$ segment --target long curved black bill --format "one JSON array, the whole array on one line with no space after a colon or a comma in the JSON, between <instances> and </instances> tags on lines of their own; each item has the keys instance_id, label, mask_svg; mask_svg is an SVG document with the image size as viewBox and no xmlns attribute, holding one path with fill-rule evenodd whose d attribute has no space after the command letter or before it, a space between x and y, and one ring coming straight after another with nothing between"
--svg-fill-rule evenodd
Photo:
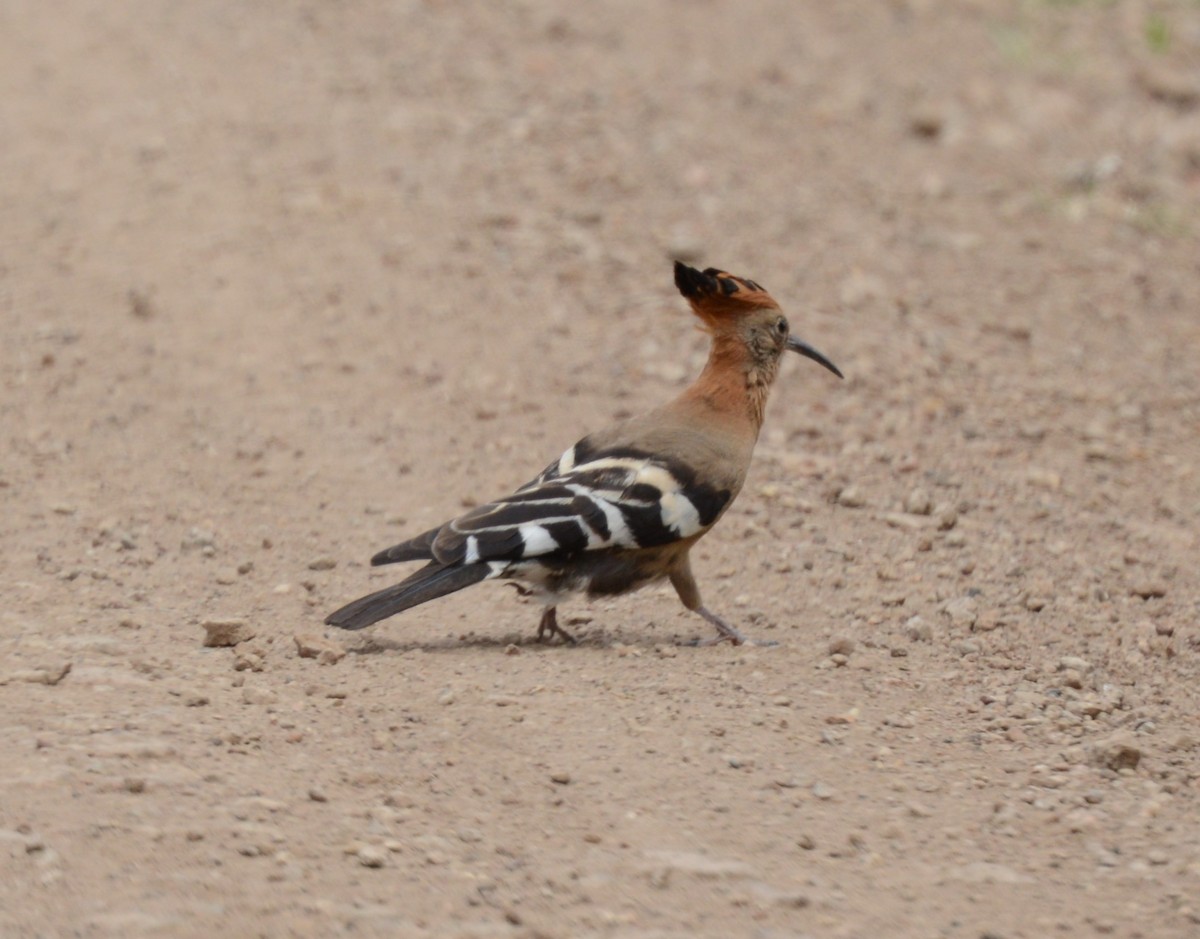
<instances>
[{"instance_id":1,"label":"long curved black bill","mask_svg":"<svg viewBox=\"0 0 1200 939\"><path fill-rule=\"evenodd\" d=\"M794 336L789 336L786 344L788 349L798 353L815 361L839 377L844 379L843 373L825 356L814 347Z\"/></svg>"}]
</instances>

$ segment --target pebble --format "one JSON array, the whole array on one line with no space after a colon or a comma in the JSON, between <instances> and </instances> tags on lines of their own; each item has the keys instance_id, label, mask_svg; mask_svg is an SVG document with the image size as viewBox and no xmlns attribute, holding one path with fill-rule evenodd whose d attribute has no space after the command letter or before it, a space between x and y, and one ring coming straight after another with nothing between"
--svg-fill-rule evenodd
<instances>
[{"instance_id":1,"label":"pebble","mask_svg":"<svg viewBox=\"0 0 1200 939\"><path fill-rule=\"evenodd\" d=\"M270 705L278 702L278 695L273 689L252 685L247 685L243 688L242 697L244 703L252 705Z\"/></svg>"},{"instance_id":2,"label":"pebble","mask_svg":"<svg viewBox=\"0 0 1200 939\"><path fill-rule=\"evenodd\" d=\"M1111 736L1092 742L1086 750L1091 763L1116 771L1124 769L1135 770L1140 763L1143 753L1134 736L1128 731L1119 731Z\"/></svg>"},{"instance_id":3,"label":"pebble","mask_svg":"<svg viewBox=\"0 0 1200 939\"><path fill-rule=\"evenodd\" d=\"M293 637L300 658L314 658L322 665L331 665L339 662L346 656L346 650L339 644L333 640L314 634L298 634Z\"/></svg>"},{"instance_id":4,"label":"pebble","mask_svg":"<svg viewBox=\"0 0 1200 939\"><path fill-rule=\"evenodd\" d=\"M0 686L12 682L21 682L53 686L59 684L72 669L72 663L68 661L59 664L31 669L24 669L15 671L0 679Z\"/></svg>"},{"instance_id":5,"label":"pebble","mask_svg":"<svg viewBox=\"0 0 1200 939\"><path fill-rule=\"evenodd\" d=\"M914 615L905 622L905 635L912 641L930 641L932 638L932 627L919 615Z\"/></svg>"},{"instance_id":6,"label":"pebble","mask_svg":"<svg viewBox=\"0 0 1200 939\"><path fill-rule=\"evenodd\" d=\"M1164 597L1167 592L1167 588L1165 584L1157 580L1145 580L1136 582L1129 587L1131 595L1137 596L1145 600Z\"/></svg>"},{"instance_id":7,"label":"pebble","mask_svg":"<svg viewBox=\"0 0 1200 939\"><path fill-rule=\"evenodd\" d=\"M322 803L328 802L328 796L324 791L315 787L313 787L308 790L308 796L311 801Z\"/></svg>"},{"instance_id":8,"label":"pebble","mask_svg":"<svg viewBox=\"0 0 1200 939\"><path fill-rule=\"evenodd\" d=\"M866 503L866 499L858 488L852 485L844 488L840 491L837 497L837 503L843 507L852 508L858 508L863 507Z\"/></svg>"},{"instance_id":9,"label":"pebble","mask_svg":"<svg viewBox=\"0 0 1200 939\"><path fill-rule=\"evenodd\" d=\"M550 781L559 785L568 785L571 781L571 776L569 773L562 771L557 771L550 774Z\"/></svg>"},{"instance_id":10,"label":"pebble","mask_svg":"<svg viewBox=\"0 0 1200 939\"><path fill-rule=\"evenodd\" d=\"M924 516L930 515L933 510L933 500L927 491L921 488L915 488L908 494L903 503L904 511L910 514Z\"/></svg>"},{"instance_id":11,"label":"pebble","mask_svg":"<svg viewBox=\"0 0 1200 939\"><path fill-rule=\"evenodd\" d=\"M188 531L181 541L181 548L184 552L199 551L207 556L212 556L215 552L215 537L214 533L206 529L195 527Z\"/></svg>"},{"instance_id":12,"label":"pebble","mask_svg":"<svg viewBox=\"0 0 1200 939\"><path fill-rule=\"evenodd\" d=\"M308 569L314 571L325 571L334 569L337 565L337 560L331 557L323 556L309 562Z\"/></svg>"},{"instance_id":13,"label":"pebble","mask_svg":"<svg viewBox=\"0 0 1200 939\"><path fill-rule=\"evenodd\" d=\"M244 619L236 618L210 619L201 622L206 634L203 643L204 647L231 647L254 638L256 631L246 623Z\"/></svg>"},{"instance_id":14,"label":"pebble","mask_svg":"<svg viewBox=\"0 0 1200 939\"><path fill-rule=\"evenodd\" d=\"M947 615L955 626L967 628L974 625L978 617L977 603L973 597L961 597L945 602L941 611Z\"/></svg>"},{"instance_id":15,"label":"pebble","mask_svg":"<svg viewBox=\"0 0 1200 939\"><path fill-rule=\"evenodd\" d=\"M371 845L364 845L359 847L356 853L357 858L360 865L367 868L376 869L384 867L387 862L388 852L382 847Z\"/></svg>"},{"instance_id":16,"label":"pebble","mask_svg":"<svg viewBox=\"0 0 1200 939\"><path fill-rule=\"evenodd\" d=\"M945 126L945 118L941 111L931 106L926 105L914 108L909 118L909 124L911 132L918 137L930 139L935 139L941 135Z\"/></svg>"},{"instance_id":17,"label":"pebble","mask_svg":"<svg viewBox=\"0 0 1200 939\"><path fill-rule=\"evenodd\" d=\"M250 670L256 672L262 672L265 668L265 659L260 650L252 649L236 650L233 664L235 671L241 671Z\"/></svg>"},{"instance_id":18,"label":"pebble","mask_svg":"<svg viewBox=\"0 0 1200 939\"><path fill-rule=\"evenodd\" d=\"M1054 491L1060 489L1062 484L1062 476L1056 472L1037 468L1029 468L1026 473L1026 482L1033 487Z\"/></svg>"},{"instance_id":19,"label":"pebble","mask_svg":"<svg viewBox=\"0 0 1200 939\"><path fill-rule=\"evenodd\" d=\"M927 519L919 516L907 514L891 512L883 514L882 518L890 527L910 531L921 529L928 524Z\"/></svg>"},{"instance_id":20,"label":"pebble","mask_svg":"<svg viewBox=\"0 0 1200 939\"><path fill-rule=\"evenodd\" d=\"M828 648L829 655L838 654L849 655L856 649L856 643L852 638L846 637L838 637L830 641Z\"/></svg>"},{"instance_id":21,"label":"pebble","mask_svg":"<svg viewBox=\"0 0 1200 939\"><path fill-rule=\"evenodd\" d=\"M835 792L833 788L822 782L815 782L811 788L811 792L815 798L825 801L833 799Z\"/></svg>"},{"instance_id":22,"label":"pebble","mask_svg":"<svg viewBox=\"0 0 1200 939\"><path fill-rule=\"evenodd\" d=\"M945 532L954 529L958 521L958 510L951 506L946 505L937 507L935 514L938 530Z\"/></svg>"}]
</instances>

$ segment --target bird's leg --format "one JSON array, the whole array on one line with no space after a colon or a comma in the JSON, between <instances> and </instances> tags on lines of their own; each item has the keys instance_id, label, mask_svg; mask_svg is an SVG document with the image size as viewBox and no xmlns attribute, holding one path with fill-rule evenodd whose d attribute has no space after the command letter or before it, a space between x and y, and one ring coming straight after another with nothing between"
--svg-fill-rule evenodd
<instances>
[{"instance_id":1,"label":"bird's leg","mask_svg":"<svg viewBox=\"0 0 1200 939\"><path fill-rule=\"evenodd\" d=\"M697 585L691 571L688 557L685 553L670 574L670 580L685 607L691 611L696 612L717 629L719 635L706 640L698 640L695 644L699 646L711 646L727 640L735 646L745 644L766 646L775 645L775 642L749 640L734 627L718 615L707 609L702 603Z\"/></svg>"},{"instance_id":2,"label":"bird's leg","mask_svg":"<svg viewBox=\"0 0 1200 939\"><path fill-rule=\"evenodd\" d=\"M555 606L549 606L544 610L539 624L536 639L540 642L544 640L547 636L551 637L555 634L561 635L565 642L571 645L577 645L577 640L558 625Z\"/></svg>"}]
</instances>

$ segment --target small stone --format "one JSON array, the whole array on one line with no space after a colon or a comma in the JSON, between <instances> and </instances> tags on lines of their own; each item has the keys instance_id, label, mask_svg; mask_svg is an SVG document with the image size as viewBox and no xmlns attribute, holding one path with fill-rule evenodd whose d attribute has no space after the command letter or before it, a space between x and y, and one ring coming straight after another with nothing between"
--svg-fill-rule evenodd
<instances>
[{"instance_id":1,"label":"small stone","mask_svg":"<svg viewBox=\"0 0 1200 939\"><path fill-rule=\"evenodd\" d=\"M230 618L228 619L211 619L203 621L201 625L204 629L206 634L203 643L204 647L231 647L254 638L256 631L241 618Z\"/></svg>"},{"instance_id":2,"label":"small stone","mask_svg":"<svg viewBox=\"0 0 1200 939\"><path fill-rule=\"evenodd\" d=\"M1026 482L1033 487L1054 491L1060 489L1062 484L1062 478L1057 472L1036 468L1029 468L1026 473Z\"/></svg>"},{"instance_id":3,"label":"small stone","mask_svg":"<svg viewBox=\"0 0 1200 939\"><path fill-rule=\"evenodd\" d=\"M252 685L246 685L243 689L242 697L244 703L252 705L270 705L278 702L278 695L273 689Z\"/></svg>"},{"instance_id":4,"label":"small stone","mask_svg":"<svg viewBox=\"0 0 1200 939\"><path fill-rule=\"evenodd\" d=\"M1065 656L1059 659L1058 668L1060 671L1073 670L1082 674L1090 672L1093 667L1089 661L1077 656Z\"/></svg>"},{"instance_id":5,"label":"small stone","mask_svg":"<svg viewBox=\"0 0 1200 939\"><path fill-rule=\"evenodd\" d=\"M311 801L322 803L328 802L328 796L324 791L315 787L313 787L308 790L308 796Z\"/></svg>"},{"instance_id":6,"label":"small stone","mask_svg":"<svg viewBox=\"0 0 1200 939\"><path fill-rule=\"evenodd\" d=\"M815 782L811 788L811 792L815 798L825 801L830 800L835 796L835 790L822 782Z\"/></svg>"},{"instance_id":7,"label":"small stone","mask_svg":"<svg viewBox=\"0 0 1200 939\"><path fill-rule=\"evenodd\" d=\"M341 645L330 639L314 634L298 634L293 637L300 658L316 658L319 664L326 665L336 664L345 657L346 651Z\"/></svg>"},{"instance_id":8,"label":"small stone","mask_svg":"<svg viewBox=\"0 0 1200 939\"><path fill-rule=\"evenodd\" d=\"M816 842L809 834L801 834L796 840L796 845L803 850L810 851L816 847Z\"/></svg>"},{"instance_id":9,"label":"small stone","mask_svg":"<svg viewBox=\"0 0 1200 939\"><path fill-rule=\"evenodd\" d=\"M337 560L331 557L324 556L313 560L309 562L308 569L314 571L325 571L334 569L337 565Z\"/></svg>"},{"instance_id":10,"label":"small stone","mask_svg":"<svg viewBox=\"0 0 1200 939\"><path fill-rule=\"evenodd\" d=\"M215 553L215 536L213 532L201 528L195 527L190 529L181 541L181 548L184 552L199 551L205 555L210 556Z\"/></svg>"},{"instance_id":11,"label":"small stone","mask_svg":"<svg viewBox=\"0 0 1200 939\"><path fill-rule=\"evenodd\" d=\"M1145 600L1164 597L1167 592L1167 588L1165 584L1160 581L1154 580L1146 580L1137 582L1130 587L1130 593Z\"/></svg>"},{"instance_id":12,"label":"small stone","mask_svg":"<svg viewBox=\"0 0 1200 939\"><path fill-rule=\"evenodd\" d=\"M59 684L72 669L72 663L68 661L57 664L33 669L23 669L12 672L0 679L0 686L12 682L22 682L52 686Z\"/></svg>"},{"instance_id":13,"label":"small stone","mask_svg":"<svg viewBox=\"0 0 1200 939\"><path fill-rule=\"evenodd\" d=\"M126 777L123 782L123 788L128 792L136 794L144 793L146 789L146 779L139 777Z\"/></svg>"},{"instance_id":14,"label":"small stone","mask_svg":"<svg viewBox=\"0 0 1200 939\"><path fill-rule=\"evenodd\" d=\"M261 673L265 668L265 659L261 650L252 648L236 650L233 664L235 671L243 671L248 670Z\"/></svg>"},{"instance_id":15,"label":"small stone","mask_svg":"<svg viewBox=\"0 0 1200 939\"><path fill-rule=\"evenodd\" d=\"M1104 739L1096 741L1088 747L1088 755L1091 763L1116 771L1127 769L1133 770L1138 766L1143 754L1133 735L1127 731L1120 731Z\"/></svg>"},{"instance_id":16,"label":"small stone","mask_svg":"<svg viewBox=\"0 0 1200 939\"><path fill-rule=\"evenodd\" d=\"M915 136L928 139L934 139L940 136L945 126L945 118L941 112L928 105L915 109L910 116L910 129Z\"/></svg>"},{"instance_id":17,"label":"small stone","mask_svg":"<svg viewBox=\"0 0 1200 939\"><path fill-rule=\"evenodd\" d=\"M512 643L505 645L504 652L505 655L512 656L521 654L521 650L520 647Z\"/></svg>"},{"instance_id":18,"label":"small stone","mask_svg":"<svg viewBox=\"0 0 1200 939\"><path fill-rule=\"evenodd\" d=\"M384 848L373 845L363 845L357 849L356 855L361 866L374 869L383 868L387 862L388 853Z\"/></svg>"},{"instance_id":19,"label":"small stone","mask_svg":"<svg viewBox=\"0 0 1200 939\"><path fill-rule=\"evenodd\" d=\"M926 490L919 488L915 488L908 494L903 503L904 511L911 514L924 516L930 515L933 509L933 500Z\"/></svg>"},{"instance_id":20,"label":"small stone","mask_svg":"<svg viewBox=\"0 0 1200 939\"><path fill-rule=\"evenodd\" d=\"M910 641L930 641L933 635L931 626L919 615L914 615L905 622L905 634Z\"/></svg>"},{"instance_id":21,"label":"small stone","mask_svg":"<svg viewBox=\"0 0 1200 939\"><path fill-rule=\"evenodd\" d=\"M828 648L829 655L838 654L849 655L856 649L856 643L852 638L846 637L838 637L830 641Z\"/></svg>"},{"instance_id":22,"label":"small stone","mask_svg":"<svg viewBox=\"0 0 1200 939\"><path fill-rule=\"evenodd\" d=\"M568 785L571 781L571 776L569 773L562 771L558 771L551 773L550 780L557 785Z\"/></svg>"},{"instance_id":23,"label":"small stone","mask_svg":"<svg viewBox=\"0 0 1200 939\"><path fill-rule=\"evenodd\" d=\"M867 501L857 486L847 486L839 492L837 499L837 503L843 507L852 508L858 508L863 507Z\"/></svg>"},{"instance_id":24,"label":"small stone","mask_svg":"<svg viewBox=\"0 0 1200 939\"><path fill-rule=\"evenodd\" d=\"M954 625L960 627L972 627L978 618L977 605L973 597L965 596L948 601L943 605L942 610L951 620Z\"/></svg>"}]
</instances>

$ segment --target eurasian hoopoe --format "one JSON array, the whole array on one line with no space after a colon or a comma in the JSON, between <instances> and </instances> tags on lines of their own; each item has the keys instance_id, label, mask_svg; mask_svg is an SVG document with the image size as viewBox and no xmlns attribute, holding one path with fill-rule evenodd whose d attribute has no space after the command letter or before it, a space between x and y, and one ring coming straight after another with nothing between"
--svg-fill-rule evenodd
<instances>
[{"instance_id":1,"label":"eurasian hoopoe","mask_svg":"<svg viewBox=\"0 0 1200 939\"><path fill-rule=\"evenodd\" d=\"M701 272L676 261L674 281L713 340L706 366L692 385L667 405L583 438L512 495L491 502L373 556L371 565L420 560L428 562L402 582L357 600L330 614L326 624L358 630L402 611L485 580L509 580L522 593L535 595L544 606L536 638L560 634L568 643L576 641L557 624L556 607L568 594L617 595L669 578L684 606L714 625L719 635L700 644L747 641L734 627L704 606L689 563L689 550L724 514L743 486L764 415L767 398L785 350L797 351L842 377L837 367L811 346L792 335L777 303L758 283L711 268Z\"/></svg>"}]
</instances>

